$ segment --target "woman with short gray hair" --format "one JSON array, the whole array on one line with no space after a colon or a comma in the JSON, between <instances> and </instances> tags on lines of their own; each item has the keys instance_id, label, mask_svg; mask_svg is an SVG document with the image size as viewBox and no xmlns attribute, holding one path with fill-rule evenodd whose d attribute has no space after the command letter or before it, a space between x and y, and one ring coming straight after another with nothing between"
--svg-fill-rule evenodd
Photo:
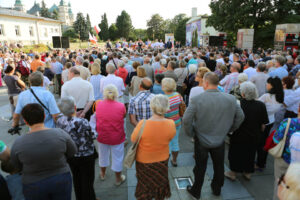
<instances>
[{"instance_id":1,"label":"woman with short gray hair","mask_svg":"<svg viewBox=\"0 0 300 200\"><path fill-rule=\"evenodd\" d=\"M118 91L115 85L109 84L104 89L104 100L97 103L96 108L95 114L96 122L96 130L98 134L98 138L97 139L98 143L99 159L99 165L101 170L100 175L100 180L105 180L106 169L110 164L110 153L112 156L112 164L111 169L115 172L116 180L115 185L118 186L122 184L126 179L125 175L122 175L124 152L125 131L124 128L124 119L126 115L126 109L124 104L117 101L118 95Z\"/></svg>"},{"instance_id":2,"label":"woman with short gray hair","mask_svg":"<svg viewBox=\"0 0 300 200\"><path fill-rule=\"evenodd\" d=\"M242 98L240 101L240 105L244 113L245 117L244 121L241 125L230 137L230 144L228 156L229 161L230 165L230 171L225 172L226 177L232 180L236 180L236 173L243 173L244 179L250 180L252 172L254 174L255 156L257 147L260 141L261 141L262 133L266 124L269 122L266 107L264 103L256 100L257 96L257 90L255 85L251 82L243 82L240 87Z\"/></svg>"},{"instance_id":3,"label":"woman with short gray hair","mask_svg":"<svg viewBox=\"0 0 300 200\"><path fill-rule=\"evenodd\" d=\"M240 73L238 76L238 85L236 85L231 89L230 94L234 95L238 100L241 100L242 98L240 88L240 86L243 82L248 81L248 75L245 73Z\"/></svg>"},{"instance_id":4,"label":"woman with short gray hair","mask_svg":"<svg viewBox=\"0 0 300 200\"><path fill-rule=\"evenodd\" d=\"M167 96L159 94L153 97L150 102L150 107L153 113L152 117L147 120L140 120L140 121L135 128L131 136L131 142L136 143L140 129L144 127L137 151L136 158L136 169L137 185L135 195L136 199L162 199L169 198L171 195L168 177L169 143L176 133L175 124L173 120L164 117L169 108L169 100Z\"/></svg>"},{"instance_id":5,"label":"woman with short gray hair","mask_svg":"<svg viewBox=\"0 0 300 200\"><path fill-rule=\"evenodd\" d=\"M76 117L76 107L75 102L73 97L70 96L62 98L58 103L58 106L62 114L58 118L56 122L56 127L60 128L68 133L76 144L78 151L73 157L68 159L68 162L72 172L73 176L73 180L76 200L88 199L95 200L96 196L94 191L95 165L95 160L94 151L95 153L94 139L96 139L96 136L92 130L89 123L87 119Z\"/></svg>"}]
</instances>

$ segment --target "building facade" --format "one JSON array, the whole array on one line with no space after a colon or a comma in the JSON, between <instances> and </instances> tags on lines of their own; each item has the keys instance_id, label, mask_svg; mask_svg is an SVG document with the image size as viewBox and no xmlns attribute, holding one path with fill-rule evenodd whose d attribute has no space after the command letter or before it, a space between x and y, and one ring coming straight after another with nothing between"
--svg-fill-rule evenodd
<instances>
[{"instance_id":1,"label":"building facade","mask_svg":"<svg viewBox=\"0 0 300 200\"><path fill-rule=\"evenodd\" d=\"M26 45L39 44L45 44L50 45L52 42L52 36L62 36L62 22L60 21L28 14L24 12L11 9L0 8L0 42L3 42Z\"/></svg>"}]
</instances>

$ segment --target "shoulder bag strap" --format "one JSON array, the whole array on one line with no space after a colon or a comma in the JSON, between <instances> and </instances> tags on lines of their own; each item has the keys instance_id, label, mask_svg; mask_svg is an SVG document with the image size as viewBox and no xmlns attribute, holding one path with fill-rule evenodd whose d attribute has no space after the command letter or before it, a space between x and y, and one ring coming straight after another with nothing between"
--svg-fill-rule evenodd
<instances>
[{"instance_id":1,"label":"shoulder bag strap","mask_svg":"<svg viewBox=\"0 0 300 200\"><path fill-rule=\"evenodd\" d=\"M287 126L286 127L283 139L284 143L285 143L288 132L290 126L291 120L291 118L288 118Z\"/></svg>"},{"instance_id":2,"label":"shoulder bag strap","mask_svg":"<svg viewBox=\"0 0 300 200\"><path fill-rule=\"evenodd\" d=\"M141 129L139 131L138 135L138 139L136 143L138 145L140 141L141 137L143 133L144 128L146 123L146 119L144 119L143 122Z\"/></svg>"},{"instance_id":3,"label":"shoulder bag strap","mask_svg":"<svg viewBox=\"0 0 300 200\"><path fill-rule=\"evenodd\" d=\"M49 112L49 114L51 114L49 110L42 102L37 96L31 87L30 89L29 87L30 92L33 94L36 99L40 104L43 108Z\"/></svg>"},{"instance_id":4,"label":"shoulder bag strap","mask_svg":"<svg viewBox=\"0 0 300 200\"><path fill-rule=\"evenodd\" d=\"M112 60L114 64L116 69L118 69L118 68L113 58Z\"/></svg>"}]
</instances>

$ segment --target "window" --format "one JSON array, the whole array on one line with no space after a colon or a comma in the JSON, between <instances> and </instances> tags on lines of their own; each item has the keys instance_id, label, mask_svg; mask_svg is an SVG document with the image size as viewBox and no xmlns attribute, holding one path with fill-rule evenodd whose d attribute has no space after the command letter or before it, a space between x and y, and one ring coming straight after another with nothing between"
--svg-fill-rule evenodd
<instances>
[{"instance_id":1,"label":"window","mask_svg":"<svg viewBox=\"0 0 300 200\"><path fill-rule=\"evenodd\" d=\"M15 30L16 36L20 36L20 27L19 26L15 26Z\"/></svg>"},{"instance_id":2,"label":"window","mask_svg":"<svg viewBox=\"0 0 300 200\"><path fill-rule=\"evenodd\" d=\"M58 33L58 29L56 27L55 32L56 33Z\"/></svg>"},{"instance_id":3,"label":"window","mask_svg":"<svg viewBox=\"0 0 300 200\"><path fill-rule=\"evenodd\" d=\"M53 33L53 28L51 28L51 33Z\"/></svg>"},{"instance_id":4,"label":"window","mask_svg":"<svg viewBox=\"0 0 300 200\"><path fill-rule=\"evenodd\" d=\"M0 24L0 35L4 35L4 25L2 24Z\"/></svg>"},{"instance_id":5,"label":"window","mask_svg":"<svg viewBox=\"0 0 300 200\"><path fill-rule=\"evenodd\" d=\"M33 27L31 25L29 28L29 32L30 36L34 36L34 34Z\"/></svg>"},{"instance_id":6,"label":"window","mask_svg":"<svg viewBox=\"0 0 300 200\"><path fill-rule=\"evenodd\" d=\"M47 28L44 28L44 36L47 37L48 37L48 32Z\"/></svg>"}]
</instances>

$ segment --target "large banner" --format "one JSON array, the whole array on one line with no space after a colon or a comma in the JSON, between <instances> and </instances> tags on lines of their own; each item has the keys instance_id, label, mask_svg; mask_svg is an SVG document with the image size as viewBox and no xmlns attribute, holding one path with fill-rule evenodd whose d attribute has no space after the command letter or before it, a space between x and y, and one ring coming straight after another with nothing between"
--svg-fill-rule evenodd
<instances>
[{"instance_id":1,"label":"large banner","mask_svg":"<svg viewBox=\"0 0 300 200\"><path fill-rule=\"evenodd\" d=\"M201 20L197 20L199 21L195 21L186 25L186 46L192 46L192 43L193 35L195 36L194 30L195 31L197 32L197 44L198 48L200 46L200 42L201 38L200 39L201 31Z\"/></svg>"}]
</instances>

